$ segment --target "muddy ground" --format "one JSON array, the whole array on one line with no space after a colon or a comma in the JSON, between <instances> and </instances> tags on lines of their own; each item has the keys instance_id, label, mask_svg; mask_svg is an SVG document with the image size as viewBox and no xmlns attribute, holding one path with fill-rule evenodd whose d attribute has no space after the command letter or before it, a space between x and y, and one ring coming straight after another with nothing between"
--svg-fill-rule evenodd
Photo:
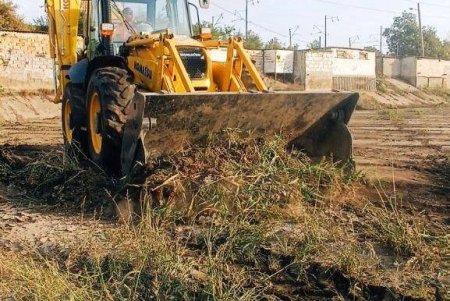
<instances>
[{"instance_id":1,"label":"muddy ground","mask_svg":"<svg viewBox=\"0 0 450 301\"><path fill-rule=\"evenodd\" d=\"M366 175L368 179L382 187L379 191L367 191L368 196L394 192L398 196L399 204L405 211L413 215L418 213L429 222L428 227L449 233L450 215L450 106L442 105L428 108L406 109L387 109L356 112L350 125L355 140L354 144L355 158L359 170ZM46 204L45 200L36 203L25 188L0 182L0 251L19 252L26 248L45 250L52 247L54 242L78 240L87 234L96 237L99 243L107 244L107 239L103 234L105 229L114 229L115 223L98 217L91 212L85 215L76 209L61 208L56 204ZM58 119L42 120L0 125L0 145L3 150L8 149L8 153L14 160L14 155L32 158L46 152L62 152L60 123ZM444 270L439 277L445 290L448 290L448 274ZM437 299L445 293L439 292ZM328 299L325 294L322 299Z\"/></svg>"},{"instance_id":2,"label":"muddy ground","mask_svg":"<svg viewBox=\"0 0 450 301\"><path fill-rule=\"evenodd\" d=\"M372 179L380 179L394 187L403 194L403 199L408 205L426 211L431 219L443 221L448 225L450 221L450 121L450 106L439 106L429 108L380 110L376 111L356 111L350 125L355 141L355 158L358 168L366 173Z\"/></svg>"}]
</instances>

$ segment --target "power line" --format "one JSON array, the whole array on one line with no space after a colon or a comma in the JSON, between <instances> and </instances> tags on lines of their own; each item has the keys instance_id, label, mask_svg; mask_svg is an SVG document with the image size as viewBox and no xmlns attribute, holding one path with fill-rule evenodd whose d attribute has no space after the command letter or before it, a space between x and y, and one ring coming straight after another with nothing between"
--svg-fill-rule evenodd
<instances>
[{"instance_id":1,"label":"power line","mask_svg":"<svg viewBox=\"0 0 450 301\"><path fill-rule=\"evenodd\" d=\"M277 35L281 37L287 38L289 37L288 35L277 32L271 29L259 24L252 21L248 21L249 24L253 24L252 25L264 30ZM223 11L233 15L239 19L240 20L245 21L246 19L240 15L241 14L237 11L234 12L227 9L221 6L216 4L217 3L212 3L212 5L222 10Z\"/></svg>"},{"instance_id":2,"label":"power line","mask_svg":"<svg viewBox=\"0 0 450 301\"><path fill-rule=\"evenodd\" d=\"M343 3L330 0L315 0L313 1L329 4L341 6L349 8L354 8L363 10L374 11L383 13L396 14L401 14L400 12L391 10L383 9L376 8L363 6L350 4L345 4ZM449 19L450 21L450 17L448 16L425 15L424 15L423 16L435 18ZM410 0L412 1L416 3L418 2L416 1Z\"/></svg>"},{"instance_id":3,"label":"power line","mask_svg":"<svg viewBox=\"0 0 450 301\"><path fill-rule=\"evenodd\" d=\"M446 8L450 9L450 6L449 5L439 4L432 3L424 1L407 0L402 0L404 1L412 3L416 3L419 2L424 5L431 6L439 7L442 8Z\"/></svg>"},{"instance_id":4,"label":"power line","mask_svg":"<svg viewBox=\"0 0 450 301\"><path fill-rule=\"evenodd\" d=\"M336 5L347 7L350 7L359 9L375 11L380 12L395 14L399 13L398 12L390 10L380 9L376 8L372 8L363 6L347 4L342 3L329 0L315 0L313 1L319 2Z\"/></svg>"},{"instance_id":5,"label":"power line","mask_svg":"<svg viewBox=\"0 0 450 301\"><path fill-rule=\"evenodd\" d=\"M213 2L213 3L210 4L225 12L237 18L237 20L244 21L245 21L245 18L240 14L238 10L232 11L217 4ZM251 24L257 27L274 34L284 38L289 38L289 36L285 34L275 31L269 28L249 20L249 24ZM314 33L306 34L302 34L296 33L296 36L310 36L314 35Z\"/></svg>"}]
</instances>

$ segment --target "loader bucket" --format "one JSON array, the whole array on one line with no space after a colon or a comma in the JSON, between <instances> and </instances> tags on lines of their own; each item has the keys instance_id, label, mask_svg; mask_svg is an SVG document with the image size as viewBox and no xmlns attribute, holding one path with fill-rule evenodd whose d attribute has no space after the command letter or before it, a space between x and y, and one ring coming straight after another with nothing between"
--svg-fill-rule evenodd
<instances>
[{"instance_id":1,"label":"loader bucket","mask_svg":"<svg viewBox=\"0 0 450 301\"><path fill-rule=\"evenodd\" d=\"M148 156L154 158L163 154L178 152L192 145L206 141L208 136L226 129L238 129L250 132L256 137L269 137L281 134L288 142L287 147L300 149L315 160L325 157L332 157L334 161L344 162L352 158L352 138L347 126L359 98L358 93L338 92L288 92L266 93L218 93L192 94L162 94L137 92L134 101L134 116L126 127L122 152L122 164L124 173L130 170L139 143L134 143L139 137L139 129L144 128L142 139ZM140 125L142 116L144 127Z\"/></svg>"}]
</instances>

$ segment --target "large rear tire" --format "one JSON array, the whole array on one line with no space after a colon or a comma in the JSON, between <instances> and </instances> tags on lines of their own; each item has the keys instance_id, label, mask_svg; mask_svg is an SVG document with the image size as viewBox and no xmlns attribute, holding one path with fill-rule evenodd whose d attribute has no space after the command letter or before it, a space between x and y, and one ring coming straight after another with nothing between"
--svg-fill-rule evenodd
<instances>
[{"instance_id":1,"label":"large rear tire","mask_svg":"<svg viewBox=\"0 0 450 301\"><path fill-rule=\"evenodd\" d=\"M135 92L135 86L133 83L132 77L126 70L115 67L108 67L96 70L91 78L88 89L87 97L88 137L89 153L92 160L109 174L116 176L122 176L121 155L122 143L124 127L128 119L127 112L127 108L132 102Z\"/></svg>"},{"instance_id":2,"label":"large rear tire","mask_svg":"<svg viewBox=\"0 0 450 301\"><path fill-rule=\"evenodd\" d=\"M64 90L62 105L62 125L65 149L67 154L77 156L75 157L85 156L88 151L88 147L86 125L86 114L84 102L84 92L82 86L69 83Z\"/></svg>"}]
</instances>

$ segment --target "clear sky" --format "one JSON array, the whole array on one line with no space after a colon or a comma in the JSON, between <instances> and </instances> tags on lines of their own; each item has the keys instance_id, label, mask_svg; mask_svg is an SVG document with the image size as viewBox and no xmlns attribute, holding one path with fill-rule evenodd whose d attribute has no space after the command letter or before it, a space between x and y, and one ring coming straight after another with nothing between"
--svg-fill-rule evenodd
<instances>
[{"instance_id":1,"label":"clear sky","mask_svg":"<svg viewBox=\"0 0 450 301\"><path fill-rule=\"evenodd\" d=\"M354 47L374 46L378 47L379 43L380 26L387 27L391 24L394 16L399 15L402 11L414 8L412 12L417 13L417 1L411 0L248 0L249 4L249 28L262 36L265 41L275 37L287 44L289 40L289 28L298 28L293 39L301 48L305 48L308 43L323 34L325 15L338 18L329 21L328 46L348 46L351 37ZM245 0L213 0L210 10L200 10L201 18L210 22L213 18L222 25L232 25L244 32ZM423 24L434 26L442 38L450 39L450 0L422 0L421 4ZM18 5L20 14L29 20L44 14L43 4L45 0L12 0ZM191 0L191 2L197 3L197 0Z\"/></svg>"}]
</instances>

